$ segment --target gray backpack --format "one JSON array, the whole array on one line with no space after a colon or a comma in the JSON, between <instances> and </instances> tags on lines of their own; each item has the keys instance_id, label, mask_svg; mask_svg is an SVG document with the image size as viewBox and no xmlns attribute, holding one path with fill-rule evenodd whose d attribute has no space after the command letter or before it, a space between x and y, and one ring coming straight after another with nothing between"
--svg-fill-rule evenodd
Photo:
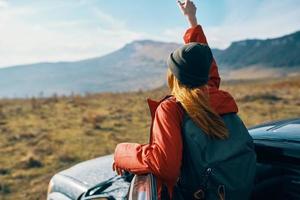
<instances>
[{"instance_id":1,"label":"gray backpack","mask_svg":"<svg viewBox=\"0 0 300 200\"><path fill-rule=\"evenodd\" d=\"M180 176L173 192L173 199L177 200L185 199L190 200L194 199L207 200L245 200L250 198L251 193L253 186L256 168L256 158L253 141L242 121L235 112L221 116L229 131L229 138L225 140L215 139L208 136L186 115L183 124L182 136L183 140L183 157Z\"/></svg>"}]
</instances>

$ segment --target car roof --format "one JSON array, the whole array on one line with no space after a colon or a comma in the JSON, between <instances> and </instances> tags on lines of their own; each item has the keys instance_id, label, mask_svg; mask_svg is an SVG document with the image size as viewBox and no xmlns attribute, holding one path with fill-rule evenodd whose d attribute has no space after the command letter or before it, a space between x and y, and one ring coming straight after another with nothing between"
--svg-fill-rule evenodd
<instances>
[{"instance_id":1,"label":"car roof","mask_svg":"<svg viewBox=\"0 0 300 200\"><path fill-rule=\"evenodd\" d=\"M298 143L300 144L300 118L296 118L292 119L288 119L270 122L249 128L249 132L252 137L257 140L262 139L266 140L287 141L291 142Z\"/></svg>"},{"instance_id":2,"label":"car roof","mask_svg":"<svg viewBox=\"0 0 300 200\"><path fill-rule=\"evenodd\" d=\"M300 118L291 118L287 119L275 120L264 123L258 125L252 126L248 128L250 130L259 128L268 127L272 127L279 126L285 124L287 124L295 121L299 121L300 119Z\"/></svg>"}]
</instances>

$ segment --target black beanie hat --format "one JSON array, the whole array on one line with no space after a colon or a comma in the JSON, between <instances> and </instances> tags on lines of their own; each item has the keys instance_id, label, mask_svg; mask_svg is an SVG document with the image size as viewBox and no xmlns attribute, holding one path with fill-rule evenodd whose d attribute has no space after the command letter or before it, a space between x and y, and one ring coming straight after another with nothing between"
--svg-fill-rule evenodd
<instances>
[{"instance_id":1,"label":"black beanie hat","mask_svg":"<svg viewBox=\"0 0 300 200\"><path fill-rule=\"evenodd\" d=\"M204 85L208 82L209 78L209 74L210 68L213 58L211 50L207 45L193 42L185 45L175 50L169 57L167 61L168 66L174 75L179 81L179 82L188 87L193 88L198 87Z\"/></svg>"}]
</instances>

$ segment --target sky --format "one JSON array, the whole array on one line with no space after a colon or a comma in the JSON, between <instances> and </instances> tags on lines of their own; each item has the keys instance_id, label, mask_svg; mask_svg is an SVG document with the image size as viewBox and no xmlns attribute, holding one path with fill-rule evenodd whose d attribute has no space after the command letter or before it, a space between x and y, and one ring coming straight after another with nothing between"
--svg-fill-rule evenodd
<instances>
[{"instance_id":1,"label":"sky","mask_svg":"<svg viewBox=\"0 0 300 200\"><path fill-rule=\"evenodd\" d=\"M135 40L149 39L162 41L182 43L182 36L188 25L177 6L176 0L66 0L0 0L0 68L15 65L42 62L73 61L108 54ZM203 26L211 47L224 49L229 46L231 42L251 38L257 38L261 39L277 37L300 30L300 0L196 0L198 22Z\"/></svg>"}]
</instances>

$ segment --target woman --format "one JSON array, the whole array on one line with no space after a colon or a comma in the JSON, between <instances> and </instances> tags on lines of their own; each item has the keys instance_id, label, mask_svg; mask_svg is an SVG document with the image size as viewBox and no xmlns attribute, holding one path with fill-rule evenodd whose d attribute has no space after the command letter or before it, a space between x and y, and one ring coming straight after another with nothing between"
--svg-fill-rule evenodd
<instances>
[{"instance_id":1,"label":"woman","mask_svg":"<svg viewBox=\"0 0 300 200\"><path fill-rule=\"evenodd\" d=\"M137 174L153 173L157 177L158 185L158 193L161 199L249 199L255 171L255 155L252 140L241 120L236 114L238 110L236 103L229 93L219 90L220 81L217 66L200 25L198 25L196 17L196 8L192 1L187 0L183 3L178 2L180 8L190 24L191 28L185 33L184 40L186 45L174 51L168 59L168 84L172 94L159 102L148 100L152 119L149 144L122 143L117 145L115 152L113 168L120 174L125 170Z\"/></svg>"}]
</instances>

